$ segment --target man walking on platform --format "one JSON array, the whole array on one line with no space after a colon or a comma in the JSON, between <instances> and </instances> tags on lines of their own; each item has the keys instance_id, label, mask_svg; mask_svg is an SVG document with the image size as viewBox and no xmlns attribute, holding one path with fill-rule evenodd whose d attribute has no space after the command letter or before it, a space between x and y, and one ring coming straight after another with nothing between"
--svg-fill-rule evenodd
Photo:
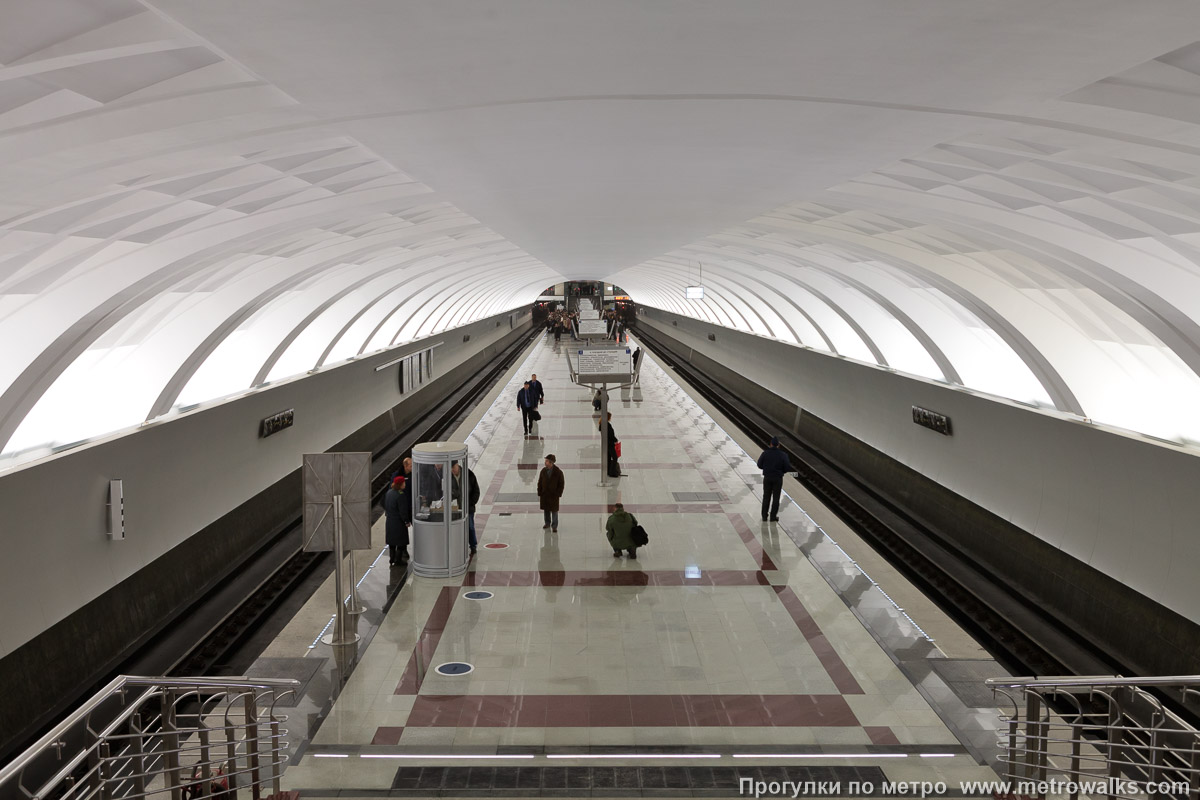
<instances>
[{"instance_id":1,"label":"man walking on platform","mask_svg":"<svg viewBox=\"0 0 1200 800\"><path fill-rule=\"evenodd\" d=\"M773 437L768 448L760 456L756 464L763 472L763 488L762 521L778 521L779 507L784 474L792 470L787 453L780 448L780 441L778 437Z\"/></svg>"},{"instance_id":2,"label":"man walking on platform","mask_svg":"<svg viewBox=\"0 0 1200 800\"><path fill-rule=\"evenodd\" d=\"M526 381L517 396L517 407L521 410L523 421L524 434L528 436L531 432L532 419L530 413L537 405L530 388L530 383Z\"/></svg>"},{"instance_id":3,"label":"man walking on platform","mask_svg":"<svg viewBox=\"0 0 1200 800\"><path fill-rule=\"evenodd\" d=\"M542 384L537 378L536 372L531 377L529 384L535 406L539 406L545 402L545 394Z\"/></svg>"}]
</instances>

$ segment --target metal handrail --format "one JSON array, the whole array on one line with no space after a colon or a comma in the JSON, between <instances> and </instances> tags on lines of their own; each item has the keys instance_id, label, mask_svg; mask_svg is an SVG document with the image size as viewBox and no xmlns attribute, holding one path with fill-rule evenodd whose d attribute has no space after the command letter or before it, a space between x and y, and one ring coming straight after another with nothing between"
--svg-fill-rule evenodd
<instances>
[{"instance_id":1,"label":"metal handrail","mask_svg":"<svg viewBox=\"0 0 1200 800\"><path fill-rule=\"evenodd\" d=\"M171 677L119 676L0 770L0 798L80 797L131 798L168 793L175 800L188 796L209 796L209 782L219 775L230 784L226 796L234 798L238 788L249 788L255 800L263 796L261 788L269 782L278 793L279 781L287 762L286 730L280 726L288 718L275 714L275 703L299 686L298 680L237 677ZM241 722L230 721L230 712L235 704L244 716ZM248 776L248 781L237 786L239 776ZM208 718L221 717L214 726Z\"/></svg>"},{"instance_id":2,"label":"metal handrail","mask_svg":"<svg viewBox=\"0 0 1200 800\"><path fill-rule=\"evenodd\" d=\"M1120 686L1140 687L1145 686L1194 686L1200 689L1200 674L1186 676L1165 676L1134 678L1115 676L1074 676L1047 678L1029 677L995 678L985 680L985 685L993 689L1002 687L1013 688L1103 686L1113 687Z\"/></svg>"},{"instance_id":3,"label":"metal handrail","mask_svg":"<svg viewBox=\"0 0 1200 800\"><path fill-rule=\"evenodd\" d=\"M1048 781L1061 780L1071 785L1071 800L1088 793L1117 798L1143 798L1147 793L1188 800L1200 799L1200 731L1171 708L1188 708L1189 702L1200 699L1200 675L1136 678L1117 676L1070 676L989 679L984 683L1007 702L1001 712L1000 759L1011 795L1045 797ZM1174 707L1159 695L1173 697ZM1096 788L1098 782L1107 782L1102 789Z\"/></svg>"}]
</instances>

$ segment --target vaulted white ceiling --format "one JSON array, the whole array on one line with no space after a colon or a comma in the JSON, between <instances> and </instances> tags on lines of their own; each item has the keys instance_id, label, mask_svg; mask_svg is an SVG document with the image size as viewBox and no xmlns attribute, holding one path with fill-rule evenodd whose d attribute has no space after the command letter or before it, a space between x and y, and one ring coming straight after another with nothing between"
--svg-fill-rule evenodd
<instances>
[{"instance_id":1,"label":"vaulted white ceiling","mask_svg":"<svg viewBox=\"0 0 1200 800\"><path fill-rule=\"evenodd\" d=\"M11 455L87 438L530 302L543 287L562 278L608 278L649 304L851 358L1169 438L1200 441L1200 87L1200 6L1176 0L809 0L505 0L0 0L0 449ZM705 301L682 300L703 270Z\"/></svg>"}]
</instances>

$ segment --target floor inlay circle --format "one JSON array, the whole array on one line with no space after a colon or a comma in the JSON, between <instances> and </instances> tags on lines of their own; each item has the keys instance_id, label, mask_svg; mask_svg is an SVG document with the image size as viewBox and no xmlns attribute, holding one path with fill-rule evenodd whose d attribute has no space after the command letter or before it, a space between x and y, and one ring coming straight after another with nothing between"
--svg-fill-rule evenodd
<instances>
[{"instance_id":1,"label":"floor inlay circle","mask_svg":"<svg viewBox=\"0 0 1200 800\"><path fill-rule=\"evenodd\" d=\"M438 674L446 676L455 676L468 674L474 670L474 666L464 662L448 662L439 665L434 669Z\"/></svg>"}]
</instances>

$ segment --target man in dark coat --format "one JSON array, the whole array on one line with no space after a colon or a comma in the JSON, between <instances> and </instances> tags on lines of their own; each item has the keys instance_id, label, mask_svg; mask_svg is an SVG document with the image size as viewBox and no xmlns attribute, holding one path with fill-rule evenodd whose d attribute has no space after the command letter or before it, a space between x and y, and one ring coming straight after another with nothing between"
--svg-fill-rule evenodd
<instances>
[{"instance_id":1,"label":"man in dark coat","mask_svg":"<svg viewBox=\"0 0 1200 800\"><path fill-rule=\"evenodd\" d=\"M530 435L532 423L530 416L530 411L535 408L537 404L531 391L529 382L526 381L517 396L517 407L521 410L523 422L524 435Z\"/></svg>"},{"instance_id":2,"label":"man in dark coat","mask_svg":"<svg viewBox=\"0 0 1200 800\"><path fill-rule=\"evenodd\" d=\"M611 423L612 413L608 411L607 418L607 446L608 458L607 473L609 477L621 477L622 474L617 453L617 440L614 428Z\"/></svg>"},{"instance_id":3,"label":"man in dark coat","mask_svg":"<svg viewBox=\"0 0 1200 800\"><path fill-rule=\"evenodd\" d=\"M537 489L537 493L539 497L539 506L543 510L545 523L543 529L549 528L556 533L558 529L558 516L560 499L565 489L565 475L556 465L556 458L553 454L545 455L544 467L539 474Z\"/></svg>"},{"instance_id":4,"label":"man in dark coat","mask_svg":"<svg viewBox=\"0 0 1200 800\"><path fill-rule=\"evenodd\" d=\"M405 564L409 559L408 549L409 541L409 525L411 521L411 502L405 491L406 479L402 476L398 476L393 479L392 485L385 494L384 505L386 519L385 540L389 550L390 565Z\"/></svg>"},{"instance_id":5,"label":"man in dark coat","mask_svg":"<svg viewBox=\"0 0 1200 800\"><path fill-rule=\"evenodd\" d=\"M761 454L756 465L763 470L763 488L762 521L778 521L778 515L784 474L792 470L787 453L780 448L780 441L778 437L773 437L768 448Z\"/></svg>"},{"instance_id":6,"label":"man in dark coat","mask_svg":"<svg viewBox=\"0 0 1200 800\"><path fill-rule=\"evenodd\" d=\"M529 383L529 387L532 393L533 402L539 406L545 402L545 395L543 385L537 378L537 374L532 374Z\"/></svg>"},{"instance_id":7,"label":"man in dark coat","mask_svg":"<svg viewBox=\"0 0 1200 800\"><path fill-rule=\"evenodd\" d=\"M468 468L468 482L467 503L463 502L462 482L461 477L462 470L460 464L456 463L452 466L452 499L457 500L460 508L465 506L468 513L468 540L471 555L475 555L477 550L477 540L474 519L477 504L480 497L479 484L473 471Z\"/></svg>"}]
</instances>

